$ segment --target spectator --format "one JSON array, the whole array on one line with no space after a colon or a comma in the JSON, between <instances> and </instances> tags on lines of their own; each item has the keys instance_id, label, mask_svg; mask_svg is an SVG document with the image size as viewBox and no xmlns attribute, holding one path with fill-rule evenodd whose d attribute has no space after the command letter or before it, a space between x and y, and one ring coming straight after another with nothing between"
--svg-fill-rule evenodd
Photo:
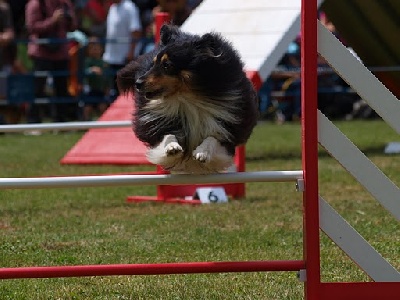
<instances>
[{"instance_id":1,"label":"spectator","mask_svg":"<svg viewBox=\"0 0 400 300\"><path fill-rule=\"evenodd\" d=\"M68 71L68 53L69 45L64 42L45 44L38 44L35 40L42 38L48 38L65 39L68 31L76 30L77 22L73 6L70 0L30 0L26 7L26 25L29 35L31 41L28 45L28 55L32 58L35 71ZM51 106L53 120L57 122L65 121L68 118L75 118L77 110L76 105L66 104L53 104ZM56 97L69 97L67 85L67 76L54 76L54 91ZM37 77L35 84L35 97L44 97L45 93L46 77ZM41 122L38 105L32 104L28 110L28 122Z\"/></svg>"},{"instance_id":2,"label":"spectator","mask_svg":"<svg viewBox=\"0 0 400 300\"><path fill-rule=\"evenodd\" d=\"M276 121L279 123L296 119L300 117L301 109L300 80L300 52L299 37L289 45L287 52L286 52L269 78L264 83L259 92L261 113L268 116L270 109L276 110L275 113Z\"/></svg>"},{"instance_id":3,"label":"spectator","mask_svg":"<svg viewBox=\"0 0 400 300\"><path fill-rule=\"evenodd\" d=\"M107 10L104 0L89 0L84 8L83 13L83 22L82 26L85 33L91 36L104 37L106 32L106 28Z\"/></svg>"},{"instance_id":4,"label":"spectator","mask_svg":"<svg viewBox=\"0 0 400 300\"><path fill-rule=\"evenodd\" d=\"M152 51L155 47L154 23L154 19L152 11L146 11L142 16L142 37L137 45L135 53L135 57Z\"/></svg>"},{"instance_id":5,"label":"spectator","mask_svg":"<svg viewBox=\"0 0 400 300\"><path fill-rule=\"evenodd\" d=\"M25 27L25 18L24 13L26 4L28 0L12 0L7 1L2 1L4 2L8 2L9 5L12 13L12 18L13 20L15 33L16 37L21 37L25 32L24 33Z\"/></svg>"},{"instance_id":6,"label":"spectator","mask_svg":"<svg viewBox=\"0 0 400 300\"><path fill-rule=\"evenodd\" d=\"M140 9L141 13L141 19L143 31L143 36L138 47L136 55L140 55L152 51L155 46L155 18L158 13L163 12L168 13L171 19L171 23L179 26L183 24L183 23L191 13L201 2L201 0L134 0Z\"/></svg>"},{"instance_id":7,"label":"spectator","mask_svg":"<svg viewBox=\"0 0 400 300\"><path fill-rule=\"evenodd\" d=\"M114 76L111 87L116 96L118 94L118 89L116 85L116 72L134 58L135 52L136 44L141 35L141 28L139 11L136 5L130 0L113 0L107 16L106 41L105 51L103 57L104 61L109 65L110 69ZM122 40L114 40L116 39L124 39Z\"/></svg>"},{"instance_id":8,"label":"spectator","mask_svg":"<svg viewBox=\"0 0 400 300\"><path fill-rule=\"evenodd\" d=\"M86 73L85 82L86 86L84 94L83 120L88 121L92 119L93 110L97 106L99 114L102 114L107 108L107 102L104 102L109 91L109 80L106 75L107 71L107 65L102 58L103 50L102 44L98 38L92 37L88 42L86 56L84 66L85 64L85 75Z\"/></svg>"},{"instance_id":9,"label":"spectator","mask_svg":"<svg viewBox=\"0 0 400 300\"><path fill-rule=\"evenodd\" d=\"M7 89L7 77L11 72L14 61L15 61L16 49L12 50L11 48L15 48L15 44L13 44L13 40L15 36L13 24L11 11L9 6L4 0L0 0L0 72L3 74L0 74L0 99L6 97Z\"/></svg>"},{"instance_id":10,"label":"spectator","mask_svg":"<svg viewBox=\"0 0 400 300\"><path fill-rule=\"evenodd\" d=\"M299 73L301 64L300 63L301 59L300 50L300 35L292 43L290 43L286 53L282 61L284 65L288 70L287 74L280 74L282 75L281 79L285 79L281 83L281 89L286 95L280 104L282 109L278 109L277 118L278 123L281 123L285 121L290 121L294 119L299 119L301 115L301 86L300 73ZM295 72L290 72L291 70L295 70Z\"/></svg>"},{"instance_id":11,"label":"spectator","mask_svg":"<svg viewBox=\"0 0 400 300\"><path fill-rule=\"evenodd\" d=\"M72 3L75 9L75 14L77 18L77 26L78 30L82 30L82 24L83 20L84 10L88 2L88 0L71 0Z\"/></svg>"},{"instance_id":12,"label":"spectator","mask_svg":"<svg viewBox=\"0 0 400 300\"><path fill-rule=\"evenodd\" d=\"M157 0L134 0L134 2L139 9L142 29L141 38L139 42L136 46L135 57L149 52L153 50L155 46L154 35L153 29L154 23L153 9L157 6Z\"/></svg>"}]
</instances>

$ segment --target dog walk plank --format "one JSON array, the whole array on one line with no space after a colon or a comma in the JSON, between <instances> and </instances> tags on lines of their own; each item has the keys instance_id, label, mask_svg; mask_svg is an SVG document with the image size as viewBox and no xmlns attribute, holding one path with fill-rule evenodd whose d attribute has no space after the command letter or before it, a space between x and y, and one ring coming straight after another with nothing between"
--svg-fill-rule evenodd
<instances>
[{"instance_id":1,"label":"dog walk plank","mask_svg":"<svg viewBox=\"0 0 400 300\"><path fill-rule=\"evenodd\" d=\"M138 140L129 126L125 128L109 128L91 129L85 133L81 139L75 144L61 160L61 164L110 164L127 165L150 164L145 156L146 146ZM131 96L121 96L116 99L99 119L99 121L117 121L128 120L132 119L133 103Z\"/></svg>"},{"instance_id":2,"label":"dog walk plank","mask_svg":"<svg viewBox=\"0 0 400 300\"><path fill-rule=\"evenodd\" d=\"M296 37L300 31L300 22L301 0L254 0L250 1L236 0L203 0L199 6L189 17L182 26L182 30L197 34L202 34L212 31L219 32L230 41L240 54L245 65L246 71L250 71L257 72L262 80L266 80L287 50L289 45ZM318 0L318 6L324 1Z\"/></svg>"}]
</instances>

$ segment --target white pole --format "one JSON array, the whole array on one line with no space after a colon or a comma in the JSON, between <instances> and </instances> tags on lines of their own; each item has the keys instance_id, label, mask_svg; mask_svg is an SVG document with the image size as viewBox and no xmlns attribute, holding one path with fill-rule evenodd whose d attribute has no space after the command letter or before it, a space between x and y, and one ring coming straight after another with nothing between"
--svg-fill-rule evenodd
<instances>
[{"instance_id":1,"label":"white pole","mask_svg":"<svg viewBox=\"0 0 400 300\"><path fill-rule=\"evenodd\" d=\"M15 132L20 132L32 130L46 131L57 130L67 131L72 130L84 130L94 128L107 128L130 127L132 124L132 122L128 120L122 121L98 121L76 122L71 122L49 123L41 123L27 124L5 125L0 125L0 132L6 132L4 133Z\"/></svg>"},{"instance_id":2,"label":"white pole","mask_svg":"<svg viewBox=\"0 0 400 300\"><path fill-rule=\"evenodd\" d=\"M182 184L186 185L193 184L211 184L254 182L281 182L296 181L303 177L303 172L299 170L297 171L272 171L252 172L224 173L205 175L169 174L165 175L122 175L78 176L62 177L4 178L0 178L0 189L23 189L46 188L84 187L134 185L173 185Z\"/></svg>"}]
</instances>

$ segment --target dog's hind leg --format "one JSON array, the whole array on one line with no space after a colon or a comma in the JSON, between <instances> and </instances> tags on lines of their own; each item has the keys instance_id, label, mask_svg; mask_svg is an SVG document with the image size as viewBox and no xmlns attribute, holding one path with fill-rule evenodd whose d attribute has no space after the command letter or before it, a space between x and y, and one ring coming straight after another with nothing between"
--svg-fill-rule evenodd
<instances>
[{"instance_id":1,"label":"dog's hind leg","mask_svg":"<svg viewBox=\"0 0 400 300\"><path fill-rule=\"evenodd\" d=\"M150 162L164 166L165 168L169 168L175 165L177 159L180 159L183 154L183 149L179 143L174 135L165 135L163 139L160 144L153 148L149 149L147 153L147 157Z\"/></svg>"},{"instance_id":2,"label":"dog's hind leg","mask_svg":"<svg viewBox=\"0 0 400 300\"><path fill-rule=\"evenodd\" d=\"M205 164L209 164L212 169L219 171L221 171L229 167L233 164L233 156L229 155L225 147L221 145L217 139L213 137L207 137L193 152L193 159Z\"/></svg>"}]
</instances>

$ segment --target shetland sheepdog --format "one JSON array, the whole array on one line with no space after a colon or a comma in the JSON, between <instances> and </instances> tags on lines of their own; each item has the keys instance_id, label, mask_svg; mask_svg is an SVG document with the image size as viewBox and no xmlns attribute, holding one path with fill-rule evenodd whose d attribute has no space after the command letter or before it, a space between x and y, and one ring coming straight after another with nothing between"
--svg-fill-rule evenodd
<instances>
[{"instance_id":1,"label":"shetland sheepdog","mask_svg":"<svg viewBox=\"0 0 400 300\"><path fill-rule=\"evenodd\" d=\"M172 25L163 25L160 32L160 43L156 50L138 57L118 72L117 81L120 92L134 92L135 109L133 116L133 130L136 135L148 148L147 157L150 162L161 165L164 169L178 173L202 174L222 172L232 165L236 146L245 143L250 136L258 118L257 99L255 90L243 71L243 64L238 54L229 42L216 33L207 33L201 36L187 33Z\"/></svg>"}]
</instances>

